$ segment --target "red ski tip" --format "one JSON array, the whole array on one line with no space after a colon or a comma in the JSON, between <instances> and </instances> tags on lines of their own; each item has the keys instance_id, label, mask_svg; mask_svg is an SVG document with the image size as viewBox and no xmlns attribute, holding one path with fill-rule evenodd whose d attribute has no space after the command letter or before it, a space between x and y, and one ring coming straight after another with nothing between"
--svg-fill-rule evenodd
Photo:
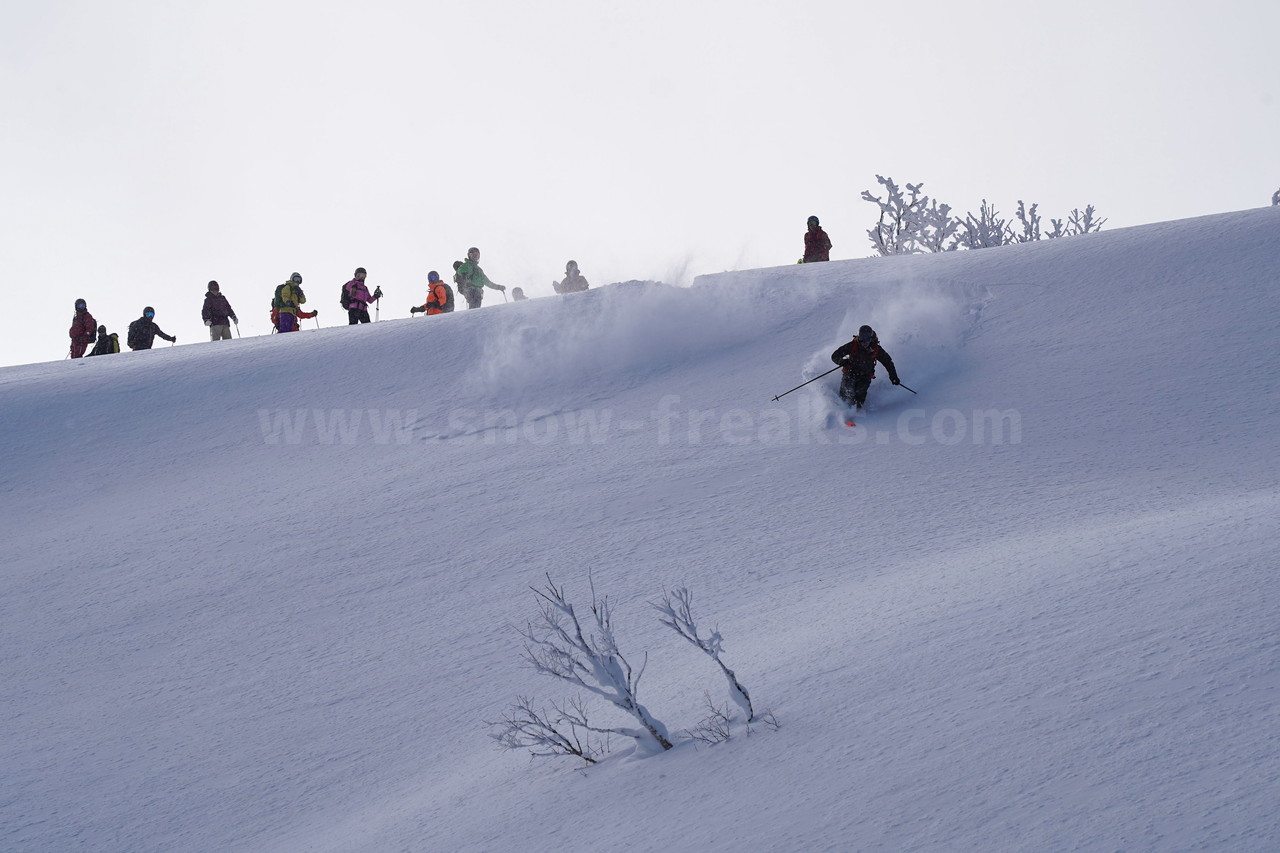
<instances>
[{"instance_id":1,"label":"red ski tip","mask_svg":"<svg viewBox=\"0 0 1280 853\"><path fill-rule=\"evenodd\" d=\"M852 427L856 426L855 422L852 420L848 420L844 422L847 427Z\"/></svg>"}]
</instances>

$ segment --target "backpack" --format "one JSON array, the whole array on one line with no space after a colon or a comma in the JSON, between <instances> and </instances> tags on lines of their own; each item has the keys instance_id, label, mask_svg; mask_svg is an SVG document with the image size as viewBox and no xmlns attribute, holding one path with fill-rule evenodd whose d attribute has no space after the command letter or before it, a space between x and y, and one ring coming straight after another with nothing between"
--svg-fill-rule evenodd
<instances>
[{"instance_id":1,"label":"backpack","mask_svg":"<svg viewBox=\"0 0 1280 853\"><path fill-rule=\"evenodd\" d=\"M271 304L272 308L278 310L284 307L282 294L286 284L279 284L275 290Z\"/></svg>"},{"instance_id":2,"label":"backpack","mask_svg":"<svg viewBox=\"0 0 1280 853\"><path fill-rule=\"evenodd\" d=\"M127 344L131 349L135 350L139 347L141 342L138 336L138 329L139 321L136 320L131 322L128 328L127 340Z\"/></svg>"},{"instance_id":3,"label":"backpack","mask_svg":"<svg viewBox=\"0 0 1280 853\"><path fill-rule=\"evenodd\" d=\"M340 300L340 306L345 310L350 310L352 304L348 290L347 284L343 284L341 289Z\"/></svg>"},{"instance_id":4,"label":"backpack","mask_svg":"<svg viewBox=\"0 0 1280 853\"><path fill-rule=\"evenodd\" d=\"M120 350L117 333L109 333L111 334L101 336L94 348L88 355L92 356L97 355L118 353Z\"/></svg>"},{"instance_id":5,"label":"backpack","mask_svg":"<svg viewBox=\"0 0 1280 853\"><path fill-rule=\"evenodd\" d=\"M449 284L442 281L441 283L444 287L447 295L445 303L441 308L442 313L446 313L453 312L455 307L455 296L453 288Z\"/></svg>"}]
</instances>

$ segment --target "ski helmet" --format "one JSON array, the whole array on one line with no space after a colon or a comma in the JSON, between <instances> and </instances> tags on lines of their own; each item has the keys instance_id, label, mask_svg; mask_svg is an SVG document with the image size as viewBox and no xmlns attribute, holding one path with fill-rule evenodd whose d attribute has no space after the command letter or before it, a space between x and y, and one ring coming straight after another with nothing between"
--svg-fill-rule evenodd
<instances>
[{"instance_id":1,"label":"ski helmet","mask_svg":"<svg viewBox=\"0 0 1280 853\"><path fill-rule=\"evenodd\" d=\"M355 271L354 275L367 274L366 269L362 267L358 267Z\"/></svg>"},{"instance_id":2,"label":"ski helmet","mask_svg":"<svg viewBox=\"0 0 1280 853\"><path fill-rule=\"evenodd\" d=\"M74 304L77 311L87 309L87 302L83 299L77 299Z\"/></svg>"},{"instance_id":3,"label":"ski helmet","mask_svg":"<svg viewBox=\"0 0 1280 853\"><path fill-rule=\"evenodd\" d=\"M150 306L146 306L143 310L143 316L149 319L155 317L155 309Z\"/></svg>"},{"instance_id":4,"label":"ski helmet","mask_svg":"<svg viewBox=\"0 0 1280 853\"><path fill-rule=\"evenodd\" d=\"M208 290L215 292L218 292L220 288L218 282L215 280L211 280L208 284Z\"/></svg>"},{"instance_id":5,"label":"ski helmet","mask_svg":"<svg viewBox=\"0 0 1280 853\"><path fill-rule=\"evenodd\" d=\"M864 343L874 344L878 342L878 338L875 331L868 325L863 325L859 328L858 337Z\"/></svg>"},{"instance_id":6,"label":"ski helmet","mask_svg":"<svg viewBox=\"0 0 1280 853\"><path fill-rule=\"evenodd\" d=\"M467 254L469 255L473 253L478 255L480 250L476 247L469 247Z\"/></svg>"},{"instance_id":7,"label":"ski helmet","mask_svg":"<svg viewBox=\"0 0 1280 853\"><path fill-rule=\"evenodd\" d=\"M438 272L434 270L430 270L428 274L428 279L429 283L435 283L440 281L440 277Z\"/></svg>"},{"instance_id":8,"label":"ski helmet","mask_svg":"<svg viewBox=\"0 0 1280 853\"><path fill-rule=\"evenodd\" d=\"M820 225L819 219L816 215L812 215L808 217L807 224Z\"/></svg>"},{"instance_id":9,"label":"ski helmet","mask_svg":"<svg viewBox=\"0 0 1280 853\"><path fill-rule=\"evenodd\" d=\"M301 284L302 280L300 273L295 272L291 275L290 279L292 282Z\"/></svg>"},{"instance_id":10,"label":"ski helmet","mask_svg":"<svg viewBox=\"0 0 1280 853\"><path fill-rule=\"evenodd\" d=\"M569 260L566 265L566 273L578 269L578 263L573 260Z\"/></svg>"}]
</instances>

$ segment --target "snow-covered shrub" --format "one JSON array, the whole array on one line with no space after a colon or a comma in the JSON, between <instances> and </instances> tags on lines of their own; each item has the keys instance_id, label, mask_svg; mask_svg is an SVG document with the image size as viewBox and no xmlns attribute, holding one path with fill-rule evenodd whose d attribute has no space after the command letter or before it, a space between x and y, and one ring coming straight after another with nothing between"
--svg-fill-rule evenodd
<instances>
[{"instance_id":1,"label":"snow-covered shrub","mask_svg":"<svg viewBox=\"0 0 1280 853\"><path fill-rule=\"evenodd\" d=\"M922 212L920 231L915 236L915 244L925 252L940 252L957 250L959 243L957 233L961 223L951 216L951 209L949 205L931 199L928 207Z\"/></svg>"},{"instance_id":2,"label":"snow-covered shrub","mask_svg":"<svg viewBox=\"0 0 1280 853\"><path fill-rule=\"evenodd\" d=\"M548 574L546 587L534 591L539 600L539 614L521 633L525 640L525 659L537 672L565 681L602 699L631 717L639 724L639 728L599 728L588 725L584 714L573 724L585 730L629 737L648 750L673 748L666 726L653 716L638 700L638 690L644 666L637 671L618 648L612 622L612 610L607 598L598 598L592 585L589 630L585 630L573 605L566 597L563 587L557 587Z\"/></svg>"},{"instance_id":3,"label":"snow-covered shrub","mask_svg":"<svg viewBox=\"0 0 1280 853\"><path fill-rule=\"evenodd\" d=\"M958 234L961 246L970 249L978 249L1001 246L1012 241L1012 230L1006 219L1001 218L993 206L983 199L978 216L971 213L967 214Z\"/></svg>"},{"instance_id":4,"label":"snow-covered shrub","mask_svg":"<svg viewBox=\"0 0 1280 853\"><path fill-rule=\"evenodd\" d=\"M1096 208L1092 205L1088 205L1082 213L1079 209L1072 209L1068 222L1067 235L1079 235L1100 231L1103 223L1108 220L1096 218Z\"/></svg>"},{"instance_id":5,"label":"snow-covered shrub","mask_svg":"<svg viewBox=\"0 0 1280 853\"><path fill-rule=\"evenodd\" d=\"M872 244L880 255L885 256L914 252L918 236L923 226L928 198L919 194L923 184L906 184L906 195L892 179L877 175L877 181L886 189L886 197L882 199L865 190L861 195L863 199L877 205L880 212L877 224L867 232Z\"/></svg>"},{"instance_id":6,"label":"snow-covered shrub","mask_svg":"<svg viewBox=\"0 0 1280 853\"><path fill-rule=\"evenodd\" d=\"M1040 217L1037 212L1038 205L1032 204L1029 211L1026 210L1024 202L1020 198L1016 215L1022 226L1022 231L1013 235L1012 242L1023 243L1041 240Z\"/></svg>"},{"instance_id":7,"label":"snow-covered shrub","mask_svg":"<svg viewBox=\"0 0 1280 853\"><path fill-rule=\"evenodd\" d=\"M618 735L633 739L641 750L652 754L673 747L667 728L638 701L638 687L644 667L634 670L617 646L608 599L597 597L593 584L589 619L580 619L572 603L548 575L545 587L533 589L538 601L538 616L519 632L525 641L524 660L538 672L569 683L605 701L639 723L639 727L601 727L589 719L585 703L581 697L538 709L530 698L520 696L500 721L488 722L490 734L503 748L527 750L534 756L576 756L591 764L608 752L607 736ZM757 717L746 689L722 660L723 639L717 629L703 638L692 613L692 593L681 587L651 605L660 612L662 623L713 659L728 683L731 702L739 708L748 734ZM707 743L718 743L729 739L736 716L730 713L731 704L718 708L706 694L711 713L686 734L692 739ZM768 711L761 718L776 729L778 723Z\"/></svg>"},{"instance_id":8,"label":"snow-covered shrub","mask_svg":"<svg viewBox=\"0 0 1280 853\"><path fill-rule=\"evenodd\" d=\"M682 638L708 655L717 665L728 682L730 698L742 711L747 723L754 721L755 715L748 691L737 679L735 673L725 665L721 658L723 639L717 628L713 629L707 638L702 638L692 613L692 593L686 588L677 588L673 593L664 592L662 601L651 605L661 613L661 622L674 631Z\"/></svg>"}]
</instances>

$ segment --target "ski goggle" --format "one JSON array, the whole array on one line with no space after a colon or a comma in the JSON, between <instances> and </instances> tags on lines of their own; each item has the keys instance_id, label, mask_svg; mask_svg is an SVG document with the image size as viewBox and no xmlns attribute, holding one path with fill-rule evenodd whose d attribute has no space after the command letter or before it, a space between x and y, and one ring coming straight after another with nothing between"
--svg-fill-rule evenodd
<instances>
[{"instance_id":1,"label":"ski goggle","mask_svg":"<svg viewBox=\"0 0 1280 853\"><path fill-rule=\"evenodd\" d=\"M75 308L78 310L82 310L87 308L86 302L82 301L77 301L75 304Z\"/></svg>"},{"instance_id":2,"label":"ski goggle","mask_svg":"<svg viewBox=\"0 0 1280 853\"><path fill-rule=\"evenodd\" d=\"M154 317L154 311L148 311L144 312L144 317L150 319Z\"/></svg>"}]
</instances>

